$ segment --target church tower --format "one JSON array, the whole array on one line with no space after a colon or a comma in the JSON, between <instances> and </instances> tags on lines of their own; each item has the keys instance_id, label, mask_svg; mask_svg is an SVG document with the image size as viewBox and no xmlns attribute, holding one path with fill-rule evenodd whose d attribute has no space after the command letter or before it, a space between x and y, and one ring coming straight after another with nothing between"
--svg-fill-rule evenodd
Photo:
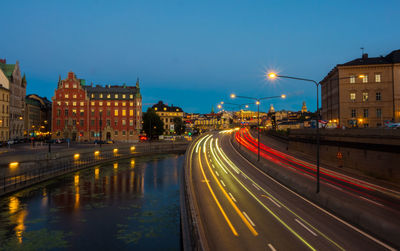
<instances>
[{"instance_id":1,"label":"church tower","mask_svg":"<svg viewBox=\"0 0 400 251\"><path fill-rule=\"evenodd\" d=\"M303 113L307 112L307 109L305 101L303 101L302 106L301 112Z\"/></svg>"}]
</instances>

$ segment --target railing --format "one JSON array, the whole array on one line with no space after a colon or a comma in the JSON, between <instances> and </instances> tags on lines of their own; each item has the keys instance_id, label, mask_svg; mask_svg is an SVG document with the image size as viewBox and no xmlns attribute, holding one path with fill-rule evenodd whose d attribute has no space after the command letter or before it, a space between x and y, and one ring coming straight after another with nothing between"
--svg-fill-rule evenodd
<instances>
[{"instance_id":1,"label":"railing","mask_svg":"<svg viewBox=\"0 0 400 251\"><path fill-rule=\"evenodd\" d=\"M45 160L37 161L26 170L15 173L17 174L0 177L0 196L20 189L61 175L95 165L123 158L127 158L141 155L163 153L173 153L184 152L187 146L186 142L168 143L160 144L154 143L134 145L134 149L130 148L133 146L116 147L112 149L107 149L95 148L95 151L91 152L79 153L79 156L69 155L54 159L49 158ZM12 167L2 165L0 168L10 168ZM94 153L98 151L98 155ZM113 149L119 149L116 151Z\"/></svg>"}]
</instances>

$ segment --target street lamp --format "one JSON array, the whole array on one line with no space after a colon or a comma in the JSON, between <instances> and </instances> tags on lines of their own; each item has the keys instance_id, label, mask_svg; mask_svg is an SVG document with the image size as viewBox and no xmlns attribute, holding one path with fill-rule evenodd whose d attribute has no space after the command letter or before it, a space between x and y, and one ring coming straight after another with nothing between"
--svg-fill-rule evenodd
<instances>
[{"instance_id":1,"label":"street lamp","mask_svg":"<svg viewBox=\"0 0 400 251\"><path fill-rule=\"evenodd\" d=\"M257 128L258 146L258 162L260 159L260 131L259 112L259 108L260 102L261 100L277 98L286 98L286 95L283 94L279 96L274 96L258 98L243 96L239 96L234 94L230 94L231 98L239 98L255 100L256 101L255 103L257 106Z\"/></svg>"}]
</instances>

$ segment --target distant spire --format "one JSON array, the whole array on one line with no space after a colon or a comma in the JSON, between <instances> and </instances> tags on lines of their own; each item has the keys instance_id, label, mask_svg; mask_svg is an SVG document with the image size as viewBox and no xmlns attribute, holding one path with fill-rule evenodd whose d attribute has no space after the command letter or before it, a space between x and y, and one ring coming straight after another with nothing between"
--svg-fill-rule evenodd
<instances>
[{"instance_id":1,"label":"distant spire","mask_svg":"<svg viewBox=\"0 0 400 251\"><path fill-rule=\"evenodd\" d=\"M214 107L212 107L211 112L213 115L214 111Z\"/></svg>"},{"instance_id":2,"label":"distant spire","mask_svg":"<svg viewBox=\"0 0 400 251\"><path fill-rule=\"evenodd\" d=\"M59 81L58 81L60 84L61 80L61 74L59 74Z\"/></svg>"},{"instance_id":3,"label":"distant spire","mask_svg":"<svg viewBox=\"0 0 400 251\"><path fill-rule=\"evenodd\" d=\"M303 102L301 112L303 113L307 112L306 102L304 100Z\"/></svg>"},{"instance_id":4,"label":"distant spire","mask_svg":"<svg viewBox=\"0 0 400 251\"><path fill-rule=\"evenodd\" d=\"M136 84L136 88L139 88L139 78L137 78Z\"/></svg>"}]
</instances>

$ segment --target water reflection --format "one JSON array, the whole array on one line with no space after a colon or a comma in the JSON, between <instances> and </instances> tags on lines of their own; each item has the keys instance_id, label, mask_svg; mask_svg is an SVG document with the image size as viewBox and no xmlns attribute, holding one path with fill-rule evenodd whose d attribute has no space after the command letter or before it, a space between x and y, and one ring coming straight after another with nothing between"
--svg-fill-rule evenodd
<instances>
[{"instance_id":1,"label":"water reflection","mask_svg":"<svg viewBox=\"0 0 400 251\"><path fill-rule=\"evenodd\" d=\"M95 249L156 249L161 246L173 250L179 249L179 169L183 161L182 157L169 156L161 158L147 157L125 160L97 166L79 171L16 193L12 196L0 199L0 250L31 248L32 249L42 249L42 246L31 246L33 241L36 245L45 245L54 244L57 249L67 248L76 250ZM29 238L25 237L30 234Z\"/></svg>"}]
</instances>

